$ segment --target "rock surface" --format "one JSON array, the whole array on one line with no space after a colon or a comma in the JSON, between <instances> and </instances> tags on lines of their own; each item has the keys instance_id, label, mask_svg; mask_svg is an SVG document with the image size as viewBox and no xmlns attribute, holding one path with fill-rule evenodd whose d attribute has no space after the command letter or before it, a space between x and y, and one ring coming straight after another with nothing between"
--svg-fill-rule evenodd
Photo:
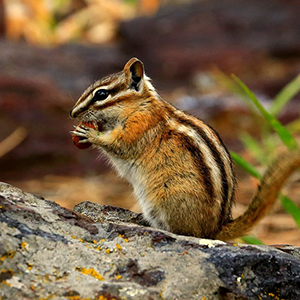
<instances>
[{"instance_id":1,"label":"rock surface","mask_svg":"<svg viewBox=\"0 0 300 300\"><path fill-rule=\"evenodd\" d=\"M84 202L76 206L73 212L52 202L22 191L5 183L0 183L0 299L7 299L300 299L300 249L292 246L280 246L276 247L234 244L175 235L170 233L139 225L142 221L141 216L124 209Z\"/></svg>"}]
</instances>

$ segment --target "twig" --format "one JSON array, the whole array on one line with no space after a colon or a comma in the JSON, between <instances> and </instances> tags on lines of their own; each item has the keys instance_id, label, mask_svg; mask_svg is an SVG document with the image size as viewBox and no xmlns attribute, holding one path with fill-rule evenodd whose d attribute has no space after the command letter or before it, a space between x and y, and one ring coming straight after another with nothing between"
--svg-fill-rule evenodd
<instances>
[{"instance_id":1,"label":"twig","mask_svg":"<svg viewBox=\"0 0 300 300\"><path fill-rule=\"evenodd\" d=\"M25 129L26 128L20 127L18 128L0 143L0 157L4 156L6 154L16 147L18 145L25 139L27 135L27 130Z\"/></svg>"}]
</instances>

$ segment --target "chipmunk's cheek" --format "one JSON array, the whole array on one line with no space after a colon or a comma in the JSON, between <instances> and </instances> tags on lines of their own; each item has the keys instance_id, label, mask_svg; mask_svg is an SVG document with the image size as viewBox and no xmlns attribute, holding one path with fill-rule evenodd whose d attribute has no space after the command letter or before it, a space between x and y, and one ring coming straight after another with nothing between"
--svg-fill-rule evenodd
<instances>
[{"instance_id":1,"label":"chipmunk's cheek","mask_svg":"<svg viewBox=\"0 0 300 300\"><path fill-rule=\"evenodd\" d=\"M89 142L82 142L87 139L86 138L86 137L79 136L73 133L72 136L72 140L74 145L80 149L85 149L89 148L92 144ZM83 126L91 128L96 129L96 128L93 122L82 122L76 127L75 132L76 132L80 131L77 129L81 126Z\"/></svg>"}]
</instances>

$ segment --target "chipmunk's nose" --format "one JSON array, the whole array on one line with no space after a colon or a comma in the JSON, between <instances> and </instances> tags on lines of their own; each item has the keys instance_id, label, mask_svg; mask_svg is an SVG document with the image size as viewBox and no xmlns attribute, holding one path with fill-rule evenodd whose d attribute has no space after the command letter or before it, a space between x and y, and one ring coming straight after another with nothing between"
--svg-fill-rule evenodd
<instances>
[{"instance_id":1,"label":"chipmunk's nose","mask_svg":"<svg viewBox=\"0 0 300 300\"><path fill-rule=\"evenodd\" d=\"M71 109L70 113L70 117L73 118L75 118L79 116L83 111L84 111L86 110L82 107L75 107L75 106Z\"/></svg>"},{"instance_id":2,"label":"chipmunk's nose","mask_svg":"<svg viewBox=\"0 0 300 300\"><path fill-rule=\"evenodd\" d=\"M69 114L71 118L76 118L77 116L77 114L75 110L74 112L74 108L72 109L71 110Z\"/></svg>"}]
</instances>

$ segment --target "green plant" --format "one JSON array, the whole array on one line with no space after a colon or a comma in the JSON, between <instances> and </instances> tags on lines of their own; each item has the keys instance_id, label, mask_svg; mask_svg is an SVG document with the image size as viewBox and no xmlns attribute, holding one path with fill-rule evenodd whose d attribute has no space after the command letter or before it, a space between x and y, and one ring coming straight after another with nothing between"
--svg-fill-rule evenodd
<instances>
[{"instance_id":1,"label":"green plant","mask_svg":"<svg viewBox=\"0 0 300 300\"><path fill-rule=\"evenodd\" d=\"M279 121L276 116L281 112L283 108L300 90L300 75L283 88L281 92L276 96L269 110L266 110L254 94L236 75L231 75L241 89L246 100L255 113L259 112L259 114L265 122L262 126L262 134L263 148L260 143L260 142L247 133L241 134L241 140L248 151L261 163L265 163L269 161L270 152L274 152L278 142L275 140L279 138L286 147L291 150L298 147L297 143L291 133L299 130L300 119L295 121L291 124L284 126ZM284 195L280 194L279 197L283 207L294 219L300 230L300 209L291 199ZM253 177L260 179L262 175L254 166L245 160L235 152L230 152L236 164L241 167ZM242 238L245 242L253 244L263 244L261 241L253 237L248 236ZM276 135L272 134L275 130Z\"/></svg>"}]
</instances>

